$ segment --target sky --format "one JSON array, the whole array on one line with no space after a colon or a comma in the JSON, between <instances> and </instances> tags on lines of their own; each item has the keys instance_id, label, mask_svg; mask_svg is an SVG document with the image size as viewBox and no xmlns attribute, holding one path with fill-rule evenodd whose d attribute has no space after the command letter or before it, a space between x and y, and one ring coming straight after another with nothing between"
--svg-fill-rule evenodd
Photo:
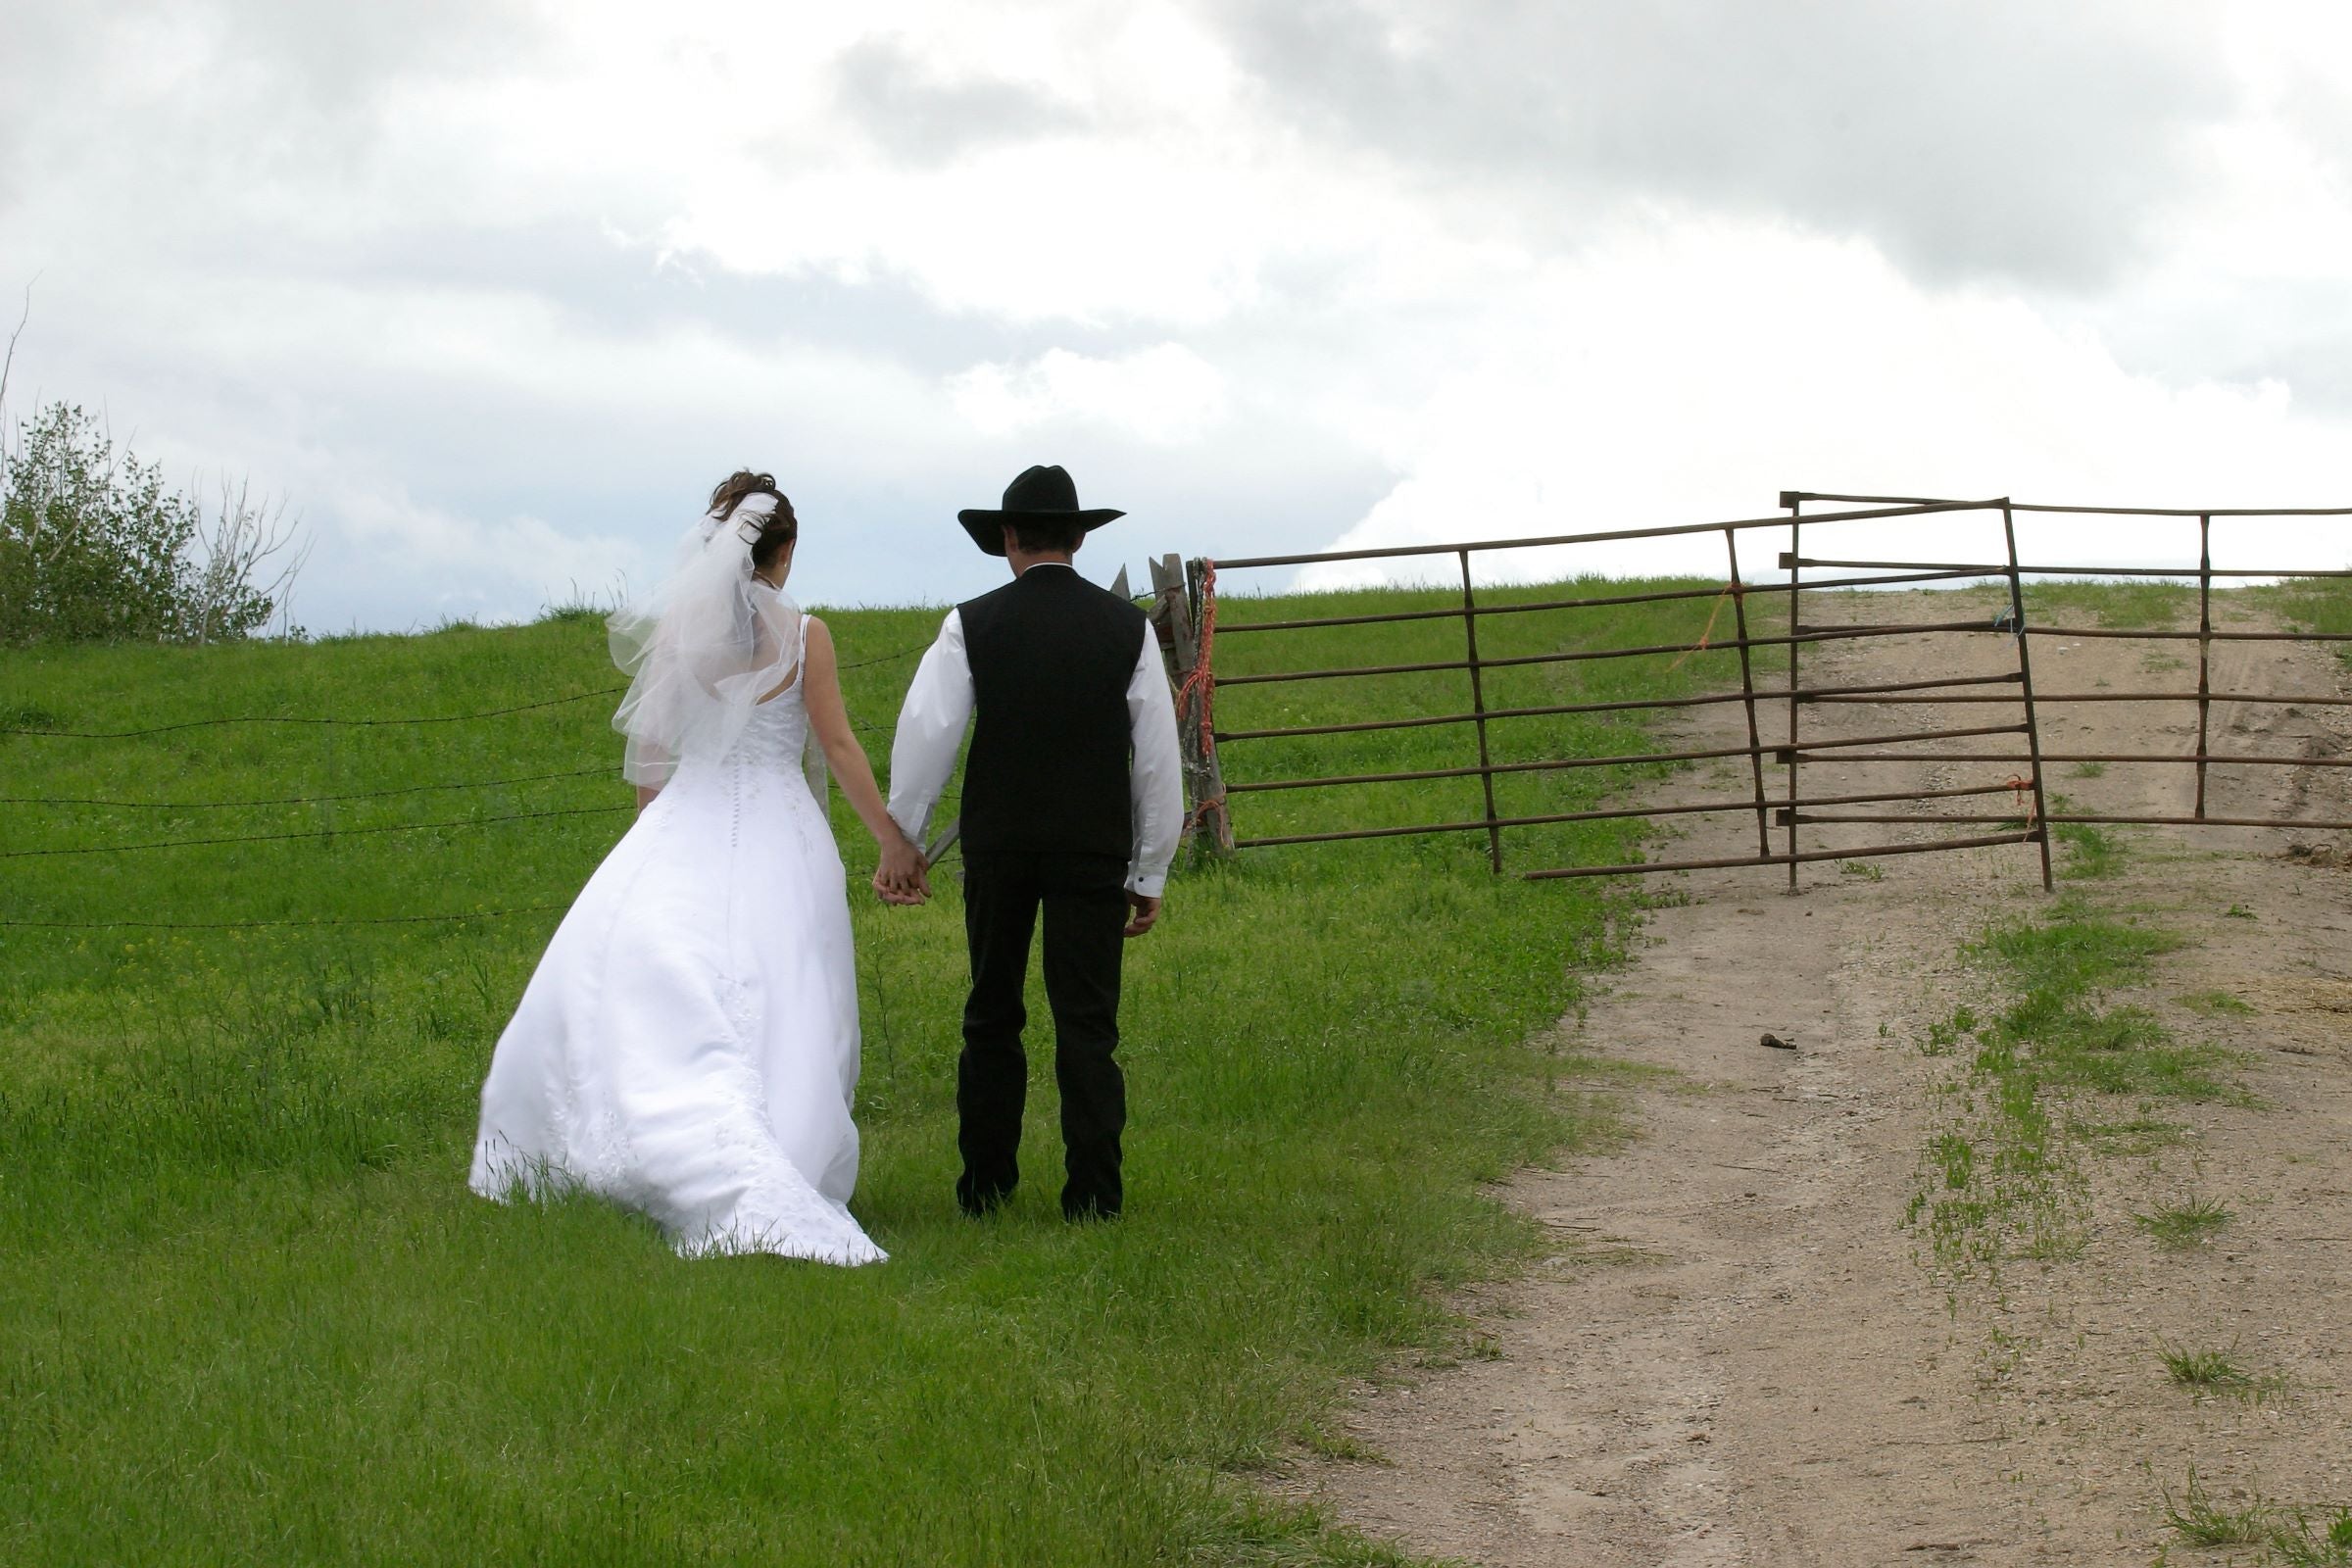
<instances>
[{"instance_id":1,"label":"sky","mask_svg":"<svg viewBox=\"0 0 2352 1568\"><path fill-rule=\"evenodd\" d=\"M1767 514L1784 488L2181 507L2352 505L2352 11L2337 0L1127 0L1107 4L428 0L329 7L303 0L0 0L0 299L30 305L7 395L12 420L54 399L103 410L116 436L194 486L232 475L289 503L314 540L291 615L314 632L517 618L648 586L713 481L741 464L775 471L804 522L793 589L813 604L947 603L1000 580L953 521L1034 462L1067 465L1085 505L1126 509L1079 560L1099 581L1154 554L1239 556L1634 527ZM2029 521L2028 555L2158 565L2193 559L2193 526ZM2217 532L2217 561L2258 547L2267 565L2352 564L2352 518ZM1496 571L1720 569L1719 541L1498 560ZM1957 550L1939 521L1902 548Z\"/></svg>"}]
</instances>

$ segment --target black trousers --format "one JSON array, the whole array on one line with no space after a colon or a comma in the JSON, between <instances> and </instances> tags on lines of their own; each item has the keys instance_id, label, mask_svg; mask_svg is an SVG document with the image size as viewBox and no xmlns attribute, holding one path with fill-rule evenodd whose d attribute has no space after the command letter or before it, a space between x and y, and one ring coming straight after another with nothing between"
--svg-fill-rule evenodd
<instances>
[{"instance_id":1,"label":"black trousers","mask_svg":"<svg viewBox=\"0 0 2352 1568\"><path fill-rule=\"evenodd\" d=\"M1124 859L1091 854L967 854L964 894L972 987L964 1011L957 1088L962 1173L956 1189L965 1212L985 1213L1014 1189L1027 1077L1022 1032L1027 1020L1024 993L1030 948L1041 907L1044 915L1043 976L1054 1025L1066 1179L1060 1202L1067 1218L1105 1217L1117 1214L1122 1204L1121 1141L1126 1116L1123 1076L1114 1058L1126 906Z\"/></svg>"}]
</instances>

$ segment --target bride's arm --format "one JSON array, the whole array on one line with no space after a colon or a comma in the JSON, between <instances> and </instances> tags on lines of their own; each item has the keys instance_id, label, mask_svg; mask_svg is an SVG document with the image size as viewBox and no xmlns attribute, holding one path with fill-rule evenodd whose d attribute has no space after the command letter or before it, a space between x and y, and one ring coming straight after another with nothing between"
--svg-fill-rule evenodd
<instances>
[{"instance_id":1,"label":"bride's arm","mask_svg":"<svg viewBox=\"0 0 2352 1568\"><path fill-rule=\"evenodd\" d=\"M922 854L890 816L863 749L855 736L839 687L837 658L828 627L812 615L808 622L803 678L806 705L812 729L841 791L882 850L882 864L876 879L877 888L887 885L928 890Z\"/></svg>"}]
</instances>

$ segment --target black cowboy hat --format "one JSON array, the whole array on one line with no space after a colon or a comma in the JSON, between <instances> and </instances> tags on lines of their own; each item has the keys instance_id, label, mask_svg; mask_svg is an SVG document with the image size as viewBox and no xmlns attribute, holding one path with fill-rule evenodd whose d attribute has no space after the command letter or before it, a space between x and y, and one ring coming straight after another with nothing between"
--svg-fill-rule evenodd
<instances>
[{"instance_id":1,"label":"black cowboy hat","mask_svg":"<svg viewBox=\"0 0 2352 1568\"><path fill-rule=\"evenodd\" d=\"M1000 510L963 510L957 514L960 524L984 553L1001 558L1005 555L1002 531L1004 525L1033 522L1073 525L1085 533L1125 514L1116 509L1080 510L1073 481L1065 469L1057 466L1031 466L1004 489Z\"/></svg>"}]
</instances>

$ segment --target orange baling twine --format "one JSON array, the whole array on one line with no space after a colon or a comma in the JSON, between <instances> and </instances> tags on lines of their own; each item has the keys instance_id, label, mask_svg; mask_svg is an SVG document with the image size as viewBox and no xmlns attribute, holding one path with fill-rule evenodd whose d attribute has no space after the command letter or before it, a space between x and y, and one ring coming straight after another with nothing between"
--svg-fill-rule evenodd
<instances>
[{"instance_id":1,"label":"orange baling twine","mask_svg":"<svg viewBox=\"0 0 2352 1568\"><path fill-rule=\"evenodd\" d=\"M2005 786L2013 791L2018 811L2028 826L2033 826L2035 820L2035 812L2032 795L2034 785L2031 779L2012 773Z\"/></svg>"},{"instance_id":2,"label":"orange baling twine","mask_svg":"<svg viewBox=\"0 0 2352 1568\"><path fill-rule=\"evenodd\" d=\"M1722 610L1731 597L1742 590L1739 584L1727 584L1716 598L1707 620L1694 648L1687 650L1668 666L1669 671L1677 669L1695 653L1709 650L1713 630Z\"/></svg>"},{"instance_id":3,"label":"orange baling twine","mask_svg":"<svg viewBox=\"0 0 2352 1568\"><path fill-rule=\"evenodd\" d=\"M1201 564L1200 612L1196 664L1176 693L1176 706L1180 722L1188 715L1188 707L1198 725L1200 755L1204 760L1214 754L1213 706L1215 683L1212 661L1216 614L1214 561L1203 558ZM1223 807L1225 797L1221 795L1200 802L1188 820L1188 830L1198 828L1210 810Z\"/></svg>"}]
</instances>

